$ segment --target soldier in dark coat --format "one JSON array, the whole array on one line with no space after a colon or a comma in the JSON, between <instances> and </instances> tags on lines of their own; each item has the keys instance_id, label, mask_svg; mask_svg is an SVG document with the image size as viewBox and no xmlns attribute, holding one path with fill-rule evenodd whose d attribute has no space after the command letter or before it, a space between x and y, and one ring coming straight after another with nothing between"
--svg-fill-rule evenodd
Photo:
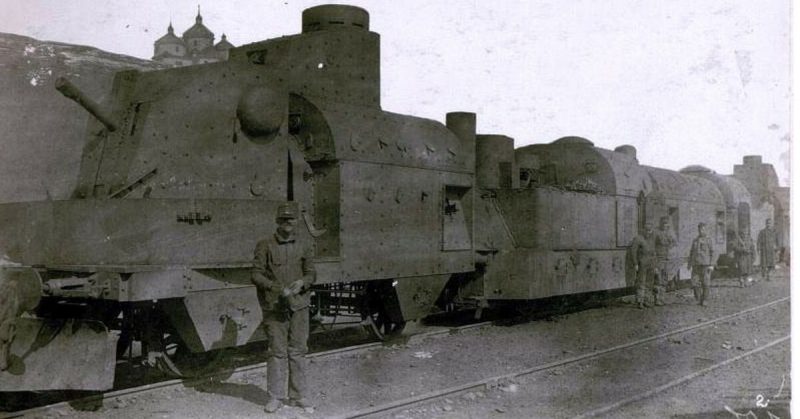
<instances>
[{"instance_id":1,"label":"soldier in dark coat","mask_svg":"<svg viewBox=\"0 0 800 419\"><path fill-rule=\"evenodd\" d=\"M771 225L771 219L766 219L765 228L760 231L758 235L757 242L762 277L768 281L770 272L774 269L775 263L775 255L778 244L777 241L777 236Z\"/></svg>"},{"instance_id":2,"label":"soldier in dark coat","mask_svg":"<svg viewBox=\"0 0 800 419\"><path fill-rule=\"evenodd\" d=\"M748 229L744 229L741 233L736 235L736 241L734 249L739 276L740 287L744 287L748 284L749 277L753 272L753 260L756 250L755 245Z\"/></svg>"},{"instance_id":3,"label":"soldier in dark coat","mask_svg":"<svg viewBox=\"0 0 800 419\"><path fill-rule=\"evenodd\" d=\"M670 261L672 249L676 247L677 241L670 225L669 218L665 216L661 218L659 229L655 234L654 239L656 262L654 282L655 305L663 305L663 295L671 276Z\"/></svg>"},{"instance_id":4,"label":"soldier in dark coat","mask_svg":"<svg viewBox=\"0 0 800 419\"><path fill-rule=\"evenodd\" d=\"M258 243L255 250L252 282L256 285L259 301L261 305L269 344L267 368L268 382L268 399L265 409L268 413L276 412L287 399L287 359L288 363L288 403L309 410L314 409L308 397L305 375L307 367L305 358L309 329L310 288L315 279L312 261L312 251L310 246L295 239L294 231L298 217L298 207L291 202L279 207L276 219L278 226L274 234Z\"/></svg>"},{"instance_id":5,"label":"soldier in dark coat","mask_svg":"<svg viewBox=\"0 0 800 419\"><path fill-rule=\"evenodd\" d=\"M636 302L639 309L651 306L648 300L653 290L653 283L655 267L655 254L652 225L649 223L645 223L644 234L637 235L631 243L629 251L633 262L633 266L636 273Z\"/></svg>"},{"instance_id":6,"label":"soldier in dark coat","mask_svg":"<svg viewBox=\"0 0 800 419\"><path fill-rule=\"evenodd\" d=\"M691 281L695 297L699 304L704 306L707 299L710 299L710 288L711 274L714 265L713 258L714 252L712 240L707 235L705 223L699 223L698 228L698 236L694 240L691 247L688 264L692 272Z\"/></svg>"}]
</instances>

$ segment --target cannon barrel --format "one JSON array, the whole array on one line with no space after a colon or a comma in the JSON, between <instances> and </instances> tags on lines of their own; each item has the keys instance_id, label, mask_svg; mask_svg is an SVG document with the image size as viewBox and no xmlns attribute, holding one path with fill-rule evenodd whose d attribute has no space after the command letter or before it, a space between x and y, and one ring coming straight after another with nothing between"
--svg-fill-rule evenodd
<instances>
[{"instance_id":1,"label":"cannon barrel","mask_svg":"<svg viewBox=\"0 0 800 419\"><path fill-rule=\"evenodd\" d=\"M55 81L55 88L66 97L74 101L89 112L107 128L111 133L117 129L116 125L106 113L101 108L97 103L88 97L66 78L62 77L58 77Z\"/></svg>"}]
</instances>

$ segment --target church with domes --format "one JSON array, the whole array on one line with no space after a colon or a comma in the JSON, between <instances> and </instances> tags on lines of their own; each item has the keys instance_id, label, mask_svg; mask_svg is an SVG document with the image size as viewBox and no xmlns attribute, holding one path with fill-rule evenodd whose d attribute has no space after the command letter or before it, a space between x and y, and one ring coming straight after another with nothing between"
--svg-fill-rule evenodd
<instances>
[{"instance_id":1,"label":"church with domes","mask_svg":"<svg viewBox=\"0 0 800 419\"><path fill-rule=\"evenodd\" d=\"M220 41L214 45L214 34L203 24L203 20L198 6L198 13L195 20L195 24L184 32L181 37L176 36L171 21L166 34L154 42L154 61L177 67L227 60L229 50L234 47L223 33Z\"/></svg>"}]
</instances>

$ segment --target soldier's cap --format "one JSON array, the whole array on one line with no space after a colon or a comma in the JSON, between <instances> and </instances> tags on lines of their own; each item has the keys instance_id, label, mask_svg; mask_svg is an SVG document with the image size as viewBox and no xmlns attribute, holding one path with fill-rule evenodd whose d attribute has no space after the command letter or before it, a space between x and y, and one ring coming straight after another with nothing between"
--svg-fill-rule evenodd
<instances>
[{"instance_id":1,"label":"soldier's cap","mask_svg":"<svg viewBox=\"0 0 800 419\"><path fill-rule=\"evenodd\" d=\"M297 219L299 211L297 203L292 201L279 205L276 212L276 220L287 219Z\"/></svg>"}]
</instances>

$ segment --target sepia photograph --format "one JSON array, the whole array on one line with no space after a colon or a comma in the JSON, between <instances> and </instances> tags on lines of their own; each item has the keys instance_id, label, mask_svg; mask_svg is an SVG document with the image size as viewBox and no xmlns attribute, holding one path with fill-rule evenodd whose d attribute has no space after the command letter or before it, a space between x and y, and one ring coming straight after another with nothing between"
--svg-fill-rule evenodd
<instances>
[{"instance_id":1,"label":"sepia photograph","mask_svg":"<svg viewBox=\"0 0 800 419\"><path fill-rule=\"evenodd\" d=\"M75 418L478 419L579 418L770 419L791 417L791 290L792 3L788 0L747 1L519 0L480 2L473 0L236 0L230 1L0 0L0 273L0 418Z\"/></svg>"}]
</instances>

